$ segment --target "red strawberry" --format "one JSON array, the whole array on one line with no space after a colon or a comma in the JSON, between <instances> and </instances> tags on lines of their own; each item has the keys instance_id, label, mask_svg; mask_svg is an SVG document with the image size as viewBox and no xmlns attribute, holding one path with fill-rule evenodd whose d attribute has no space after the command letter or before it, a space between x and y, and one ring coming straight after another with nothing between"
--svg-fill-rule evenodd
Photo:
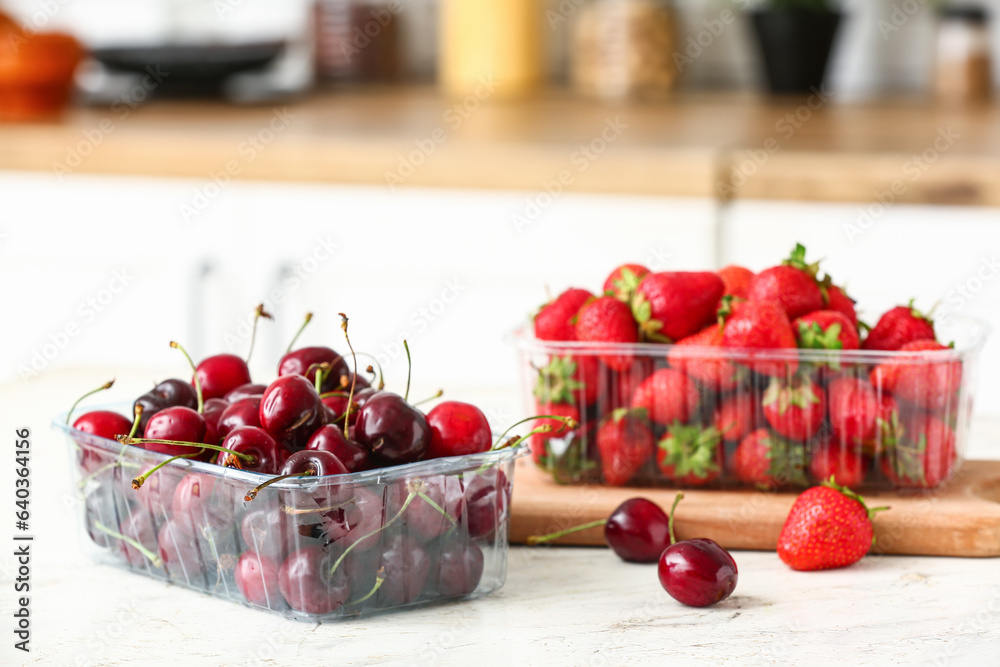
<instances>
[{"instance_id":1,"label":"red strawberry","mask_svg":"<svg viewBox=\"0 0 1000 667\"><path fill-rule=\"evenodd\" d=\"M641 281L651 272L647 267L637 264L625 264L616 268L607 278L604 284L603 293L614 297L626 303L630 303Z\"/></svg>"},{"instance_id":2,"label":"red strawberry","mask_svg":"<svg viewBox=\"0 0 1000 667\"><path fill-rule=\"evenodd\" d=\"M721 436L718 430L713 427L706 428L695 425L688 426L675 422L668 430L657 446L657 464L665 477L680 484L695 486L704 485L716 480L721 475L723 451Z\"/></svg>"},{"instance_id":3,"label":"red strawberry","mask_svg":"<svg viewBox=\"0 0 1000 667\"><path fill-rule=\"evenodd\" d=\"M763 396L762 404L764 417L774 430L781 435L794 441L804 441L814 436L818 431L826 416L826 394L822 387L804 378L794 380L790 383L773 377Z\"/></svg>"},{"instance_id":4,"label":"red strawberry","mask_svg":"<svg viewBox=\"0 0 1000 667\"><path fill-rule=\"evenodd\" d=\"M601 458L603 479L606 484L613 486L621 486L627 484L652 455L654 446L654 435L647 425L642 411L620 409L615 411L599 428L597 434L597 444Z\"/></svg>"},{"instance_id":5,"label":"red strawberry","mask_svg":"<svg viewBox=\"0 0 1000 667\"><path fill-rule=\"evenodd\" d=\"M571 433L565 422L555 419L541 419L536 421L534 426L550 425L553 430L547 433L534 434L531 439L531 451L533 461L539 465L546 465L546 461L549 456L548 447L549 440L553 438L564 438ZM578 408L572 405L549 403L537 403L536 407L538 415L551 415L571 418L579 423L581 415Z\"/></svg>"},{"instance_id":6,"label":"red strawberry","mask_svg":"<svg viewBox=\"0 0 1000 667\"><path fill-rule=\"evenodd\" d=\"M722 346L749 351L785 349L793 350L797 348L796 341L788 318L780 305L773 302L751 302L736 303L731 315L726 318L723 333ZM769 375L784 376L794 373L798 366L797 358L793 356L786 360L752 361L750 365L757 372Z\"/></svg>"},{"instance_id":7,"label":"red strawberry","mask_svg":"<svg viewBox=\"0 0 1000 667\"><path fill-rule=\"evenodd\" d=\"M671 366L686 373L709 390L716 392L728 391L736 387L743 374L738 366L724 358L721 350L691 350L692 347L713 348L721 347L723 339L723 329L717 324L712 324L699 332L678 341L671 347L667 357Z\"/></svg>"},{"instance_id":8,"label":"red strawberry","mask_svg":"<svg viewBox=\"0 0 1000 667\"><path fill-rule=\"evenodd\" d=\"M832 479L838 484L849 487L861 485L870 464L860 448L839 443L831 440L820 444L812 454L810 459L809 468L812 478L820 482Z\"/></svg>"},{"instance_id":9,"label":"red strawberry","mask_svg":"<svg viewBox=\"0 0 1000 667\"><path fill-rule=\"evenodd\" d=\"M578 340L572 320L587 300L593 298L593 294L584 289L571 288L565 291L552 301L542 306L534 318L535 337L542 340L561 341L573 341Z\"/></svg>"},{"instance_id":10,"label":"red strawberry","mask_svg":"<svg viewBox=\"0 0 1000 667\"><path fill-rule=\"evenodd\" d=\"M737 392L727 398L723 399L715 415L715 427L726 441L739 442L745 436L752 431L757 423L757 415L754 396L743 392Z\"/></svg>"},{"instance_id":11,"label":"red strawberry","mask_svg":"<svg viewBox=\"0 0 1000 667\"><path fill-rule=\"evenodd\" d=\"M913 405L927 409L941 410L954 405L955 397L960 387L962 375L962 362L949 359L952 355L933 354L929 357L915 354L913 361L901 363L895 370L895 374L891 382L895 396ZM953 351L949 348L932 340L918 340L904 345L900 350L906 352L930 352Z\"/></svg>"},{"instance_id":12,"label":"red strawberry","mask_svg":"<svg viewBox=\"0 0 1000 667\"><path fill-rule=\"evenodd\" d=\"M809 313L795 320L792 324L793 330L797 338L799 347L806 349L854 350L859 348L860 342L857 328L843 313L832 310L821 310Z\"/></svg>"},{"instance_id":13,"label":"red strawberry","mask_svg":"<svg viewBox=\"0 0 1000 667\"><path fill-rule=\"evenodd\" d=\"M795 501L784 524L778 540L777 553L783 562L794 570L809 571L837 568L851 565L865 556L874 544L874 528L871 520L874 513L888 508L869 509L862 498L848 488L832 482L826 482L803 492Z\"/></svg>"},{"instance_id":14,"label":"red strawberry","mask_svg":"<svg viewBox=\"0 0 1000 667\"><path fill-rule=\"evenodd\" d=\"M846 316L855 328L857 327L858 319L855 307L855 301L845 292L843 288L833 285L829 276L826 275L821 285L824 295L827 310L839 312Z\"/></svg>"},{"instance_id":15,"label":"red strawberry","mask_svg":"<svg viewBox=\"0 0 1000 667\"><path fill-rule=\"evenodd\" d=\"M864 379L844 376L833 379L827 387L831 428L837 441L843 444L859 445L864 441L874 437L881 406L874 388Z\"/></svg>"},{"instance_id":16,"label":"red strawberry","mask_svg":"<svg viewBox=\"0 0 1000 667\"><path fill-rule=\"evenodd\" d=\"M896 487L936 488L949 477L957 464L957 456L955 435L952 429L940 419L928 413L916 412L905 417L903 421L905 434L904 439L892 449L887 451L882 461L882 470Z\"/></svg>"},{"instance_id":17,"label":"red strawberry","mask_svg":"<svg viewBox=\"0 0 1000 667\"><path fill-rule=\"evenodd\" d=\"M747 299L750 283L754 276L753 272L741 266L735 265L730 265L721 269L717 272L724 284L724 295L730 295L742 299Z\"/></svg>"},{"instance_id":18,"label":"red strawberry","mask_svg":"<svg viewBox=\"0 0 1000 667\"><path fill-rule=\"evenodd\" d=\"M577 314L576 329L577 340L585 342L628 343L638 343L638 330L629 307L611 296L603 296L592 300L584 305ZM601 360L609 367L616 370L623 370L632 364L632 355L601 355Z\"/></svg>"},{"instance_id":19,"label":"red strawberry","mask_svg":"<svg viewBox=\"0 0 1000 667\"><path fill-rule=\"evenodd\" d=\"M549 364L539 369L534 394L537 400L542 403L553 403L576 404L586 408L597 400L601 386L601 366L596 356L581 354L574 356L553 356Z\"/></svg>"},{"instance_id":20,"label":"red strawberry","mask_svg":"<svg viewBox=\"0 0 1000 667\"><path fill-rule=\"evenodd\" d=\"M794 319L824 307L823 295L817 280L818 264L809 265L805 263L805 248L799 243L789 258L780 265L765 270L757 274L751 281L747 296L748 301L768 301L780 303L789 319Z\"/></svg>"},{"instance_id":21,"label":"red strawberry","mask_svg":"<svg viewBox=\"0 0 1000 667\"><path fill-rule=\"evenodd\" d=\"M654 372L639 385L632 398L632 407L645 409L651 421L664 427L676 421L686 422L697 409L700 396L697 388L685 374L674 369L666 368Z\"/></svg>"},{"instance_id":22,"label":"red strawberry","mask_svg":"<svg viewBox=\"0 0 1000 667\"><path fill-rule=\"evenodd\" d=\"M794 445L772 434L766 429L759 429L744 437L733 454L733 470L737 478L745 482L768 488L789 485L807 485L805 471L805 454L801 445Z\"/></svg>"},{"instance_id":23,"label":"red strawberry","mask_svg":"<svg viewBox=\"0 0 1000 667\"><path fill-rule=\"evenodd\" d=\"M889 451L897 445L904 434L904 429L900 421L898 405L891 395L883 394L879 398L879 405L875 431L872 437L863 441L862 447L865 453L874 456L884 451Z\"/></svg>"},{"instance_id":24,"label":"red strawberry","mask_svg":"<svg viewBox=\"0 0 1000 667\"><path fill-rule=\"evenodd\" d=\"M651 357L636 357L631 366L620 372L606 372L607 380L604 384L605 392L598 400L602 412L606 413L618 408L629 407L636 390L643 381L651 375L655 368L655 360Z\"/></svg>"},{"instance_id":25,"label":"red strawberry","mask_svg":"<svg viewBox=\"0 0 1000 667\"><path fill-rule=\"evenodd\" d=\"M905 344L918 340L936 339L932 320L913 308L912 299L908 306L898 306L884 313L874 328L872 328L862 345L862 349L871 350L884 350L891 351L901 349Z\"/></svg>"},{"instance_id":26,"label":"red strawberry","mask_svg":"<svg viewBox=\"0 0 1000 667\"><path fill-rule=\"evenodd\" d=\"M695 333L714 320L717 307L724 290L723 280L716 274L711 272L661 272L647 275L639 285L632 303L632 308L645 340L664 342L676 341Z\"/></svg>"}]
</instances>

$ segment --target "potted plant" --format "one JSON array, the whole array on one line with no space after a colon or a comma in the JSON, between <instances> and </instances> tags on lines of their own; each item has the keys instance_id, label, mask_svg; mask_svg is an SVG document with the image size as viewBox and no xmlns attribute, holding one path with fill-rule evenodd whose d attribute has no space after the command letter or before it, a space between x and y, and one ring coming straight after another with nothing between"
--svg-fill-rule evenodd
<instances>
[{"instance_id":1,"label":"potted plant","mask_svg":"<svg viewBox=\"0 0 1000 667\"><path fill-rule=\"evenodd\" d=\"M794 94L805 93L820 87L823 81L833 43L842 15L833 9L829 0L765 0L750 12L754 29L762 55L768 83L772 92L778 94Z\"/></svg>"}]
</instances>

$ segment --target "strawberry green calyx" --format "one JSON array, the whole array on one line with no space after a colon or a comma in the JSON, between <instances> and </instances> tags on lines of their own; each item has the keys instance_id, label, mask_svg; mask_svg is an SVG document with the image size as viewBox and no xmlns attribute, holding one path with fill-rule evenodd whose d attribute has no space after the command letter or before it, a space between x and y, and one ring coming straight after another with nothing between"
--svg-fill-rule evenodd
<instances>
[{"instance_id":1,"label":"strawberry green calyx","mask_svg":"<svg viewBox=\"0 0 1000 667\"><path fill-rule=\"evenodd\" d=\"M660 333L665 323L658 320L652 319L652 307L649 301L644 295L636 293L629 304L634 318L638 326L641 340L645 342L673 343L672 339Z\"/></svg>"},{"instance_id":2,"label":"strawberry green calyx","mask_svg":"<svg viewBox=\"0 0 1000 667\"><path fill-rule=\"evenodd\" d=\"M763 396L762 405L769 406L777 403L779 414L784 415L790 407L797 407L801 409L806 409L811 405L821 403L820 399L813 390L811 381L803 379L798 386L784 386L778 378L773 378Z\"/></svg>"},{"instance_id":3,"label":"strawberry green calyx","mask_svg":"<svg viewBox=\"0 0 1000 667\"><path fill-rule=\"evenodd\" d=\"M842 327L840 323L834 322L824 331L817 322L799 322L799 347L805 349L843 350L843 344L840 338Z\"/></svg>"},{"instance_id":4,"label":"strawberry green calyx","mask_svg":"<svg viewBox=\"0 0 1000 667\"><path fill-rule=\"evenodd\" d=\"M808 264L805 259L806 253L806 249L801 243L797 243L795 247L788 258L781 263L785 266L790 266L798 269L806 273L818 281L818 275L820 262L816 262L812 264Z\"/></svg>"},{"instance_id":5,"label":"strawberry green calyx","mask_svg":"<svg viewBox=\"0 0 1000 667\"><path fill-rule=\"evenodd\" d=\"M877 512L889 510L890 508L888 505L874 508L869 508L864 499L864 498L846 486L840 485L835 482L835 477L831 476L829 479L821 483L821 486L831 488L839 492L845 496L859 503L865 510L870 521Z\"/></svg>"},{"instance_id":6,"label":"strawberry green calyx","mask_svg":"<svg viewBox=\"0 0 1000 667\"><path fill-rule=\"evenodd\" d=\"M905 429L900 421L898 411L893 410L891 416L887 419L880 415L876 420L878 432L881 438L880 443L883 449L890 450L897 448L905 432Z\"/></svg>"},{"instance_id":7,"label":"strawberry green calyx","mask_svg":"<svg viewBox=\"0 0 1000 667\"><path fill-rule=\"evenodd\" d=\"M619 273L619 277L612 282L614 289L606 292L606 294L628 303L632 300L637 289L642 279L633 271L630 268L622 267Z\"/></svg>"},{"instance_id":8,"label":"strawberry green calyx","mask_svg":"<svg viewBox=\"0 0 1000 667\"><path fill-rule=\"evenodd\" d=\"M576 402L574 393L584 388L583 383L573 378L577 371L578 365L570 356L563 357L555 356L548 365L538 369L538 377L534 391L534 396L543 403L571 404Z\"/></svg>"},{"instance_id":9,"label":"strawberry green calyx","mask_svg":"<svg viewBox=\"0 0 1000 667\"><path fill-rule=\"evenodd\" d=\"M927 435L922 433L917 443L913 445L899 443L892 449L893 457L892 464L897 474L905 480L922 486L926 486L926 478L923 463L927 448Z\"/></svg>"},{"instance_id":10,"label":"strawberry green calyx","mask_svg":"<svg viewBox=\"0 0 1000 667\"><path fill-rule=\"evenodd\" d=\"M720 301L720 305L716 312L718 322L720 330L724 328L728 319L733 313L735 309L735 304L740 303L746 300L732 295L724 295Z\"/></svg>"},{"instance_id":11,"label":"strawberry green calyx","mask_svg":"<svg viewBox=\"0 0 1000 667\"><path fill-rule=\"evenodd\" d=\"M929 325L933 326L934 322L932 315L934 309L936 309L936 305L926 314L915 308L915 298L911 298L906 306L910 309L910 313L914 318L925 321Z\"/></svg>"},{"instance_id":12,"label":"strawberry green calyx","mask_svg":"<svg viewBox=\"0 0 1000 667\"><path fill-rule=\"evenodd\" d=\"M675 477L683 477L690 475L703 479L708 478L710 474L719 470L717 455L721 440L721 433L714 427L705 428L685 425L675 422L668 431L666 436L658 442L658 447L663 453L660 459L660 466L672 466Z\"/></svg>"},{"instance_id":13,"label":"strawberry green calyx","mask_svg":"<svg viewBox=\"0 0 1000 667\"><path fill-rule=\"evenodd\" d=\"M806 473L808 466L807 456L803 446L791 443L781 438L775 437L769 437L766 442L768 446L766 457L769 461L768 475L780 485L787 485L808 486L808 479Z\"/></svg>"},{"instance_id":14,"label":"strawberry green calyx","mask_svg":"<svg viewBox=\"0 0 1000 667\"><path fill-rule=\"evenodd\" d=\"M615 422L619 422L626 418L631 417L638 419L644 420L648 419L648 413L645 407L635 408L622 407L614 410L611 414L611 420Z\"/></svg>"}]
</instances>

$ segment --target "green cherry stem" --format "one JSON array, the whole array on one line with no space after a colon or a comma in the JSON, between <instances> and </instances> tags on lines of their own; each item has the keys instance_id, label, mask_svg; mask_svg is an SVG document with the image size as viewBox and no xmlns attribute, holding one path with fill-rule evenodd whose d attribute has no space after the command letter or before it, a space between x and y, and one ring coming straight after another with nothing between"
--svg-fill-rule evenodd
<instances>
[{"instance_id":1,"label":"green cherry stem","mask_svg":"<svg viewBox=\"0 0 1000 667\"><path fill-rule=\"evenodd\" d=\"M250 343L245 362L249 364L254 348L258 323L260 318L265 318L273 321L273 316L264 309L264 304L258 304L255 310L251 336Z\"/></svg>"},{"instance_id":2,"label":"green cherry stem","mask_svg":"<svg viewBox=\"0 0 1000 667\"><path fill-rule=\"evenodd\" d=\"M111 381L107 382L99 387L86 393L77 399L72 405L66 417L65 424L69 425L73 413L79 404L81 402L88 397L104 390L110 389L113 385L115 381L113 378Z\"/></svg>"},{"instance_id":3,"label":"green cherry stem","mask_svg":"<svg viewBox=\"0 0 1000 667\"><path fill-rule=\"evenodd\" d=\"M383 566L378 570L375 583L370 591L363 597L357 600L348 603L344 606L349 606L361 604L371 598L380 588L386 578L385 567Z\"/></svg>"},{"instance_id":4,"label":"green cherry stem","mask_svg":"<svg viewBox=\"0 0 1000 667\"><path fill-rule=\"evenodd\" d=\"M160 558L135 539L129 537L112 530L106 526L101 521L96 520L94 525L97 529L111 537L122 541L128 544L134 548L150 561L154 566L158 568L162 567L162 562Z\"/></svg>"},{"instance_id":5,"label":"green cherry stem","mask_svg":"<svg viewBox=\"0 0 1000 667\"><path fill-rule=\"evenodd\" d=\"M244 500L247 502L254 500L261 491L272 484L291 478L311 477L316 475L316 470L311 468L301 473L293 473L274 477L267 481L255 487L245 495Z\"/></svg>"},{"instance_id":6,"label":"green cherry stem","mask_svg":"<svg viewBox=\"0 0 1000 667\"><path fill-rule=\"evenodd\" d=\"M139 490L147 479L153 474L165 466L181 458L191 458L199 456L204 451L203 449L195 452L173 456L155 466L132 480L131 485L133 490Z\"/></svg>"},{"instance_id":7,"label":"green cherry stem","mask_svg":"<svg viewBox=\"0 0 1000 667\"><path fill-rule=\"evenodd\" d=\"M307 312L304 320L300 327L295 334L286 349L285 355L292 351L292 349L296 342L307 326L311 321L313 317L313 313Z\"/></svg>"},{"instance_id":8,"label":"green cherry stem","mask_svg":"<svg viewBox=\"0 0 1000 667\"><path fill-rule=\"evenodd\" d=\"M529 536L526 541L527 544L532 546L547 543L560 538L566 535L602 526L606 524L607 520L602 519L590 522L545 535L539 536Z\"/></svg>"},{"instance_id":9,"label":"green cherry stem","mask_svg":"<svg viewBox=\"0 0 1000 667\"><path fill-rule=\"evenodd\" d=\"M160 439L151 439L141 438L123 437L118 440L125 445L150 444L157 444L190 447L227 453L247 463L252 465L256 462L256 458L252 455L217 445Z\"/></svg>"},{"instance_id":10,"label":"green cherry stem","mask_svg":"<svg viewBox=\"0 0 1000 667\"><path fill-rule=\"evenodd\" d=\"M411 354L408 346L408 342L404 339L403 344L406 354L408 363L408 367L406 388L404 396L404 402L408 400L408 397L410 389L412 369L412 363Z\"/></svg>"},{"instance_id":11,"label":"green cherry stem","mask_svg":"<svg viewBox=\"0 0 1000 667\"><path fill-rule=\"evenodd\" d=\"M185 357L189 364L193 374L197 398L197 411L200 415L204 410L204 402L202 389L200 379L198 378L197 369L192 359L185 349L180 344L175 341L171 341L169 342L171 348L179 349Z\"/></svg>"},{"instance_id":12,"label":"green cherry stem","mask_svg":"<svg viewBox=\"0 0 1000 667\"><path fill-rule=\"evenodd\" d=\"M674 530L674 519L675 511L680 501L684 498L684 494L682 492L678 492L673 503L669 516L668 525L668 529L671 545L675 544L676 540Z\"/></svg>"},{"instance_id":13,"label":"green cherry stem","mask_svg":"<svg viewBox=\"0 0 1000 667\"><path fill-rule=\"evenodd\" d=\"M551 419L563 422L569 430L575 429L579 423L574 419L569 417L554 415L536 415L521 420L513 424L499 436L491 449L498 449L500 444L510 431L517 426L530 421L542 419Z\"/></svg>"},{"instance_id":14,"label":"green cherry stem","mask_svg":"<svg viewBox=\"0 0 1000 667\"><path fill-rule=\"evenodd\" d=\"M342 508L356 501L356 496L353 496L344 502L325 507L309 508L297 508L285 505L281 506L281 511L287 515L294 516L326 512Z\"/></svg>"},{"instance_id":15,"label":"green cherry stem","mask_svg":"<svg viewBox=\"0 0 1000 667\"><path fill-rule=\"evenodd\" d=\"M357 372L357 356L349 339L348 328L349 320L345 313L339 313L341 320L341 327L344 333L346 341L351 351L353 362L354 370L346 408L343 416L344 424L343 429L346 434L349 424L349 418L353 402L353 397L356 388Z\"/></svg>"},{"instance_id":16,"label":"green cherry stem","mask_svg":"<svg viewBox=\"0 0 1000 667\"><path fill-rule=\"evenodd\" d=\"M534 435L548 433L554 430L550 424L543 424L533 429L524 435L510 438L507 441L493 447L490 451L498 451L504 449L515 447L525 440Z\"/></svg>"},{"instance_id":17,"label":"green cherry stem","mask_svg":"<svg viewBox=\"0 0 1000 667\"><path fill-rule=\"evenodd\" d=\"M144 409L142 405L137 403L134 408L134 418L131 429L127 437L131 438L135 436L141 421L141 419Z\"/></svg>"},{"instance_id":18,"label":"green cherry stem","mask_svg":"<svg viewBox=\"0 0 1000 667\"><path fill-rule=\"evenodd\" d=\"M340 556L334 564L329 572L329 576L332 577L346 556L359 544L365 540L383 531L396 521L406 510L412 502L414 498L418 495L419 491L411 490L399 511L379 528L361 537L347 548Z\"/></svg>"},{"instance_id":19,"label":"green cherry stem","mask_svg":"<svg viewBox=\"0 0 1000 667\"><path fill-rule=\"evenodd\" d=\"M444 393L443 389L437 391L434 395L413 403L411 405L415 407L420 405L442 397Z\"/></svg>"}]
</instances>

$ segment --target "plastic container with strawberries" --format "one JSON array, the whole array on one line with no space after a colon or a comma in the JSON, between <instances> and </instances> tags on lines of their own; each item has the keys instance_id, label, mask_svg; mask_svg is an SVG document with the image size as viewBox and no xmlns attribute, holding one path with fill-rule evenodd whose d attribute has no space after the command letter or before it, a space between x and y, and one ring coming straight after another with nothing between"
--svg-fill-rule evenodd
<instances>
[{"instance_id":1,"label":"plastic container with strawberries","mask_svg":"<svg viewBox=\"0 0 1000 667\"><path fill-rule=\"evenodd\" d=\"M756 274L737 266L714 272L651 273L639 265L620 266L608 278L600 295L577 289L565 291L510 336L520 355L525 395L531 413L574 417L580 424L574 431L553 420L552 431L532 437L532 458L559 482L706 487L802 488L832 477L850 487L931 489L947 481L960 464L968 438L978 355L990 330L984 322L954 316L937 323L907 305L886 312L866 335L858 324L852 300L827 277L820 279L817 264L807 264L801 245L783 263Z\"/></svg>"}]
</instances>

